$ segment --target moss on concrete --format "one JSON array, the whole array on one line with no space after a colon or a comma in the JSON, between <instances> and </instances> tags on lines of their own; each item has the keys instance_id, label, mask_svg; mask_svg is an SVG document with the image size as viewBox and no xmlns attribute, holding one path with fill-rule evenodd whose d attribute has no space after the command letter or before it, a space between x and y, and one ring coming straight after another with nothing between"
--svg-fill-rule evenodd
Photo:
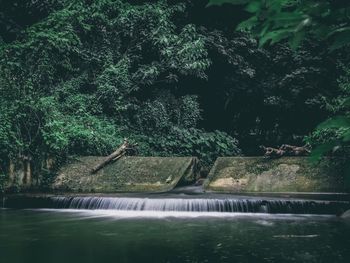
<instances>
[{"instance_id":1,"label":"moss on concrete","mask_svg":"<svg viewBox=\"0 0 350 263\"><path fill-rule=\"evenodd\" d=\"M172 189L178 184L181 179L187 182L195 179L195 172L194 167L196 158L190 157L124 157L117 161L106 166L95 174L90 173L91 169L104 159L100 157L89 156L91 157L82 157L75 161L63 167L52 186L53 190L72 192L98 192L102 193L113 192L157 192L168 191Z\"/></svg>"},{"instance_id":2,"label":"moss on concrete","mask_svg":"<svg viewBox=\"0 0 350 263\"><path fill-rule=\"evenodd\" d=\"M342 176L342 171L333 166L331 161L325 160L318 164L311 164L308 158L302 157L288 157L277 159L268 159L261 157L223 157L217 159L209 174L208 179L205 184L205 188L208 190L228 192L349 192L350 189L346 188Z\"/></svg>"}]
</instances>

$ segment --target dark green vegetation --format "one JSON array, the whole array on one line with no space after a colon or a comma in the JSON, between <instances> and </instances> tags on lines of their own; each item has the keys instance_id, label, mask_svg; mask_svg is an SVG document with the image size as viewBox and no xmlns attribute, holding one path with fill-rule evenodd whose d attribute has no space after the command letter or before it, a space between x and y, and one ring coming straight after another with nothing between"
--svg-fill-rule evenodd
<instances>
[{"instance_id":1,"label":"dark green vegetation","mask_svg":"<svg viewBox=\"0 0 350 263\"><path fill-rule=\"evenodd\" d=\"M284 18L279 24L244 32L234 32L235 26L261 10L261 6L254 0L247 10L244 6L227 5L220 7L206 7L208 1L174 1L78 0L14 1L0 0L0 157L2 166L10 159L30 157L34 165L51 155L63 161L67 155L105 155L114 149L126 137L139 144L140 155L180 156L187 155L199 156L205 163L211 163L218 156L230 156L240 154L259 154L258 145L302 144L306 141L313 145L323 143L325 150L336 150L334 154L346 155L349 138L348 104L350 76L349 71L349 53L346 49L348 31L347 3L341 5L345 13L339 12L336 21L330 21L330 26L339 25L335 30L346 33L344 41L313 34L300 34L290 42L299 49L293 51L288 42L295 24ZM286 34L265 36L276 27L286 27ZM334 115L343 116L334 118L312 133L319 123ZM271 41L271 45L260 47L259 43ZM311 28L311 33L321 26L320 22ZM298 9L295 21L300 18ZM279 4L286 1L271 1ZM323 32L332 32L326 28ZM332 6L325 9L333 10Z\"/></svg>"},{"instance_id":2,"label":"dark green vegetation","mask_svg":"<svg viewBox=\"0 0 350 263\"><path fill-rule=\"evenodd\" d=\"M338 59L342 72L338 80L338 84L340 91L339 96L324 105L330 112L330 118L320 124L312 135L305 138L306 142L317 146L313 151L313 158L317 160L322 156L331 153L349 158L350 134L350 113L349 109L350 103L349 68L348 63L349 53L345 50L349 48L350 40L350 6L348 1L340 0L331 1L327 0L320 1L316 0L303 0L299 1L283 0L268 0L264 1L256 0L210 0L209 5L233 4L243 7L246 12L250 13L250 17L238 24L236 29L251 32L259 41L259 46L263 46L267 44L273 45L277 43L286 42L291 48L295 49L300 48L301 44L310 41L322 43L328 49L330 53L336 57L342 54L344 61ZM350 174L350 164L347 169L348 176Z\"/></svg>"}]
</instances>

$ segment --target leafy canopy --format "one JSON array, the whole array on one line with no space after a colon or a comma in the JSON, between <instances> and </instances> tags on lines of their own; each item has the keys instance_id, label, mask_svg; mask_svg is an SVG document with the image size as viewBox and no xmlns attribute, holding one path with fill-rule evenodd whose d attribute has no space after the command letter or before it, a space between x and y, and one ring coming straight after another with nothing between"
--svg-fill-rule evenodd
<instances>
[{"instance_id":1,"label":"leafy canopy","mask_svg":"<svg viewBox=\"0 0 350 263\"><path fill-rule=\"evenodd\" d=\"M308 37L316 38L320 40L329 42L331 51L347 46L350 42L350 19L349 15L350 9L350 5L346 1L316 0L210 0L209 5L221 5L227 3L238 5L244 5L247 12L251 13L251 17L238 25L237 29L242 30L250 30L259 38L261 47L267 43L273 44L283 40L288 40L291 46L297 48L301 41Z\"/></svg>"},{"instance_id":2,"label":"leafy canopy","mask_svg":"<svg viewBox=\"0 0 350 263\"><path fill-rule=\"evenodd\" d=\"M227 3L239 5L244 5L247 12L252 14L250 18L240 23L237 27L238 30L248 30L258 37L260 46L267 44L275 44L282 41L288 41L291 47L295 49L300 46L302 41L308 39L318 39L328 46L329 51L333 52L349 46L350 42L350 3L345 1L317 0L266 0L262 1L258 0L210 0L209 5L221 5ZM340 89L343 90L337 101L329 104L333 109L333 116L319 125L313 135L305 139L310 142L316 142L316 147L313 151L313 159L319 159L322 155L332 152L342 151L345 156L349 156L350 138L350 80L349 67L344 67L344 74L339 80ZM347 172L350 176L350 164Z\"/></svg>"},{"instance_id":3,"label":"leafy canopy","mask_svg":"<svg viewBox=\"0 0 350 263\"><path fill-rule=\"evenodd\" d=\"M188 141L194 144L201 143L200 138L215 137L196 127L200 114L197 97L189 95L178 96L173 99L166 97L158 96L161 92L174 93L178 80L183 77L207 79L206 71L211 64L205 44L205 38L196 25L189 23L176 25L174 17L185 12L185 3L172 4L162 1L133 4L129 1L119 0L90 1L86 0L68 1L51 0L47 1L14 1L14 6L0 11L0 16L9 21L5 24L8 34L0 37L0 156L1 160L23 156L32 156L37 160L46 155L65 156L69 154L107 154L126 137L145 139L139 142L143 148L151 147L149 154L154 153L155 146L138 134L159 138L168 136L169 127L176 126L184 136L190 135L185 131L192 128L199 139ZM219 140L223 137L236 150L237 142L227 134L220 133ZM16 16L16 10L24 13L28 20L24 25L14 25L22 19ZM181 108L175 110L168 107L172 100ZM162 148L161 154L165 154L174 148ZM38 14L39 20L30 18L32 13ZM178 153L187 154L187 150ZM1 19L0 27L4 25Z\"/></svg>"}]
</instances>

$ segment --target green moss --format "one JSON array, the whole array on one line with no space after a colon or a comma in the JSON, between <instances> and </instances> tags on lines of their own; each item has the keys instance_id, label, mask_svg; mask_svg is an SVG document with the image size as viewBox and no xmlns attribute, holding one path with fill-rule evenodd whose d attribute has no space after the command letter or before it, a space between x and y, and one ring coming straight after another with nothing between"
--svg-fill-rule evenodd
<instances>
[{"instance_id":1,"label":"green moss","mask_svg":"<svg viewBox=\"0 0 350 263\"><path fill-rule=\"evenodd\" d=\"M102 157L82 157L77 161L67 165L61 169L52 187L54 190L78 192L151 192L168 191L175 187L183 177L191 178L195 178L193 166L196 162L192 157L126 157L106 166L95 174L90 173L91 169L104 159Z\"/></svg>"},{"instance_id":2,"label":"green moss","mask_svg":"<svg viewBox=\"0 0 350 263\"><path fill-rule=\"evenodd\" d=\"M277 159L268 159L260 157L244 157L238 158L232 157L218 158L211 171L205 186L207 190L235 192L348 192L350 189L346 188L342 174L341 168L335 169L334 160L325 160L318 164L314 164L310 163L308 158L298 157L289 157Z\"/></svg>"}]
</instances>

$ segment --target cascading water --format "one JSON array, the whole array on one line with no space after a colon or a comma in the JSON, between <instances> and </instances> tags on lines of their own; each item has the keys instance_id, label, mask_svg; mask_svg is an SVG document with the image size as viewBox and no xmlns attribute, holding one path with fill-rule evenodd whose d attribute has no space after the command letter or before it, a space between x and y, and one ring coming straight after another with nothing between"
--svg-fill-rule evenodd
<instances>
[{"instance_id":1,"label":"cascading water","mask_svg":"<svg viewBox=\"0 0 350 263\"><path fill-rule=\"evenodd\" d=\"M311 201L309 200L280 200L242 199L224 198L220 199L212 198L128 198L106 197L52 197L54 208L86 209L122 210L135 211L164 211L199 212L225 212L233 213L237 212L244 213L280 213L303 214L336 214L350 207L348 202Z\"/></svg>"},{"instance_id":2,"label":"cascading water","mask_svg":"<svg viewBox=\"0 0 350 263\"><path fill-rule=\"evenodd\" d=\"M73 197L65 196L8 198L4 202L3 207L14 208L42 208L67 209L111 210L124 211L155 211L164 212L168 211L177 212L213 212L236 213L273 213L296 214L339 214L350 208L350 202L344 201L299 200L295 199L268 199L236 197L229 196L225 197L215 197L209 195L201 198L195 197L175 198L167 196L163 197L159 196L150 198L148 197L101 197L91 196Z\"/></svg>"}]
</instances>

